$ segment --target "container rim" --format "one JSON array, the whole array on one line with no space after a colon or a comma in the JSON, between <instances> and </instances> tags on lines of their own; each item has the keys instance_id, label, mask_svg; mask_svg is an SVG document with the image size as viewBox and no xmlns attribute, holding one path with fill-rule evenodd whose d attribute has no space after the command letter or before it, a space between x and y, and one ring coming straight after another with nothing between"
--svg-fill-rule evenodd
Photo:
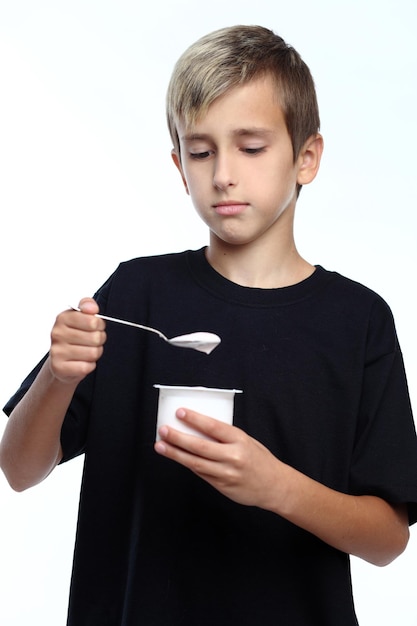
<instances>
[{"instance_id":1,"label":"container rim","mask_svg":"<svg viewBox=\"0 0 417 626\"><path fill-rule=\"evenodd\" d=\"M243 393L243 391L238 389L228 389L216 388L201 386L185 386L154 384L153 387L160 389L176 390L199 391L209 391L229 393Z\"/></svg>"}]
</instances>

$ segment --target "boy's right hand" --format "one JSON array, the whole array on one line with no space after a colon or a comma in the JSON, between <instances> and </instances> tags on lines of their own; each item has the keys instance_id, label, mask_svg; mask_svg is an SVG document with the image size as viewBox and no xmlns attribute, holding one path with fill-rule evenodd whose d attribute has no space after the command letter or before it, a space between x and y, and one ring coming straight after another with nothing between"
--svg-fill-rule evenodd
<instances>
[{"instance_id":1,"label":"boy's right hand","mask_svg":"<svg viewBox=\"0 0 417 626\"><path fill-rule=\"evenodd\" d=\"M96 368L96 363L103 353L103 347L106 340L105 321L94 315L100 311L97 304L92 298L83 298L78 305L81 311L67 310L59 314L51 332L50 367L53 376L58 380L66 384L77 384Z\"/></svg>"}]
</instances>

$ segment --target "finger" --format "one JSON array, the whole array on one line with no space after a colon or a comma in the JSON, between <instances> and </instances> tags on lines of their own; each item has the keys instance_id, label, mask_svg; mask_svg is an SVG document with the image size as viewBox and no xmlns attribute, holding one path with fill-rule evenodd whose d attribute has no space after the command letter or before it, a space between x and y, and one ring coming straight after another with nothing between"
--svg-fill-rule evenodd
<instances>
[{"instance_id":1,"label":"finger","mask_svg":"<svg viewBox=\"0 0 417 626\"><path fill-rule=\"evenodd\" d=\"M50 355L55 362L59 361L63 363L72 362L96 362L102 355L104 350L103 346L82 346L76 345L67 347L67 345L63 346L59 344L52 344L50 351Z\"/></svg>"},{"instance_id":2,"label":"finger","mask_svg":"<svg viewBox=\"0 0 417 626\"><path fill-rule=\"evenodd\" d=\"M104 328L96 328L102 325L96 324L96 318L92 318L94 322L85 322L82 320L71 320L69 314L58 319L51 332L52 343L60 343L74 345L93 346L100 346L104 344L106 340L106 333ZM79 316L83 315L79 313L75 314Z\"/></svg>"},{"instance_id":3,"label":"finger","mask_svg":"<svg viewBox=\"0 0 417 626\"><path fill-rule=\"evenodd\" d=\"M94 299L90 298L82 298L79 303L79 307L80 309L83 313L87 313L91 315L96 315L99 311L99 309L98 305Z\"/></svg>"},{"instance_id":4,"label":"finger","mask_svg":"<svg viewBox=\"0 0 417 626\"><path fill-rule=\"evenodd\" d=\"M51 356L51 370L58 379L64 382L74 380L79 381L92 372L96 367L97 361L89 361L85 360L81 361L60 361L56 362Z\"/></svg>"},{"instance_id":5,"label":"finger","mask_svg":"<svg viewBox=\"0 0 417 626\"><path fill-rule=\"evenodd\" d=\"M66 341L53 341L51 345L49 353L51 370L57 378L61 380L81 379L96 368L96 363L101 357L104 350L103 345L97 346L85 345L87 346L76 345L72 345Z\"/></svg>"},{"instance_id":6,"label":"finger","mask_svg":"<svg viewBox=\"0 0 417 626\"><path fill-rule=\"evenodd\" d=\"M197 435L185 433L173 428L164 425L159 431L159 436L163 442L172 447L179 449L192 455L217 461L221 460L224 456L221 448L222 444L216 441L203 438Z\"/></svg>"},{"instance_id":7,"label":"finger","mask_svg":"<svg viewBox=\"0 0 417 626\"><path fill-rule=\"evenodd\" d=\"M216 459L212 453L213 449L208 454L206 444L213 443L191 435L187 435L167 428L168 433L163 432L166 427L163 427L160 432L162 439L154 444L154 448L157 453L178 463L189 469L204 479L220 477L221 473L221 463ZM197 443L197 449L193 446ZM210 453L212 456L205 456ZM216 446L222 445L217 443Z\"/></svg>"},{"instance_id":8,"label":"finger","mask_svg":"<svg viewBox=\"0 0 417 626\"><path fill-rule=\"evenodd\" d=\"M88 332L97 331L102 331L106 328L106 324L104 320L91 314L85 314L84 312L76 311L70 309L63 312L58 316L56 321L57 325L62 324L67 327Z\"/></svg>"},{"instance_id":9,"label":"finger","mask_svg":"<svg viewBox=\"0 0 417 626\"><path fill-rule=\"evenodd\" d=\"M225 443L234 443L240 435L240 431L235 427L220 420L210 417L189 409L183 408L179 408L176 413L177 418L189 426L202 433L211 439Z\"/></svg>"}]
</instances>

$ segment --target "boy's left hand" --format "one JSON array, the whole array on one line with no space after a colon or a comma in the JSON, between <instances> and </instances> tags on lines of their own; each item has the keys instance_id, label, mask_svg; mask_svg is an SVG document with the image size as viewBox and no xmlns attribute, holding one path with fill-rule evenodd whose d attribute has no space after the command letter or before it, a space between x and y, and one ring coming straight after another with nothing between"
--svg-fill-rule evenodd
<instances>
[{"instance_id":1,"label":"boy's left hand","mask_svg":"<svg viewBox=\"0 0 417 626\"><path fill-rule=\"evenodd\" d=\"M268 508L266 500L267 494L277 490L277 471L281 462L261 444L238 428L201 414L187 409L178 409L176 416L190 426L211 438L211 440L183 433L170 427L164 426L159 430L160 440L155 445L156 452L179 463L188 468L223 494L237 503Z\"/></svg>"}]
</instances>

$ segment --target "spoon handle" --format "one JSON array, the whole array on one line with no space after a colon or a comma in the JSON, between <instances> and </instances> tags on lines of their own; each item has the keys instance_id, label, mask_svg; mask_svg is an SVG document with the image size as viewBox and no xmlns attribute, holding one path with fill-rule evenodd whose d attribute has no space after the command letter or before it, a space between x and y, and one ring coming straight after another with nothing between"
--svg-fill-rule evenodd
<instances>
[{"instance_id":1,"label":"spoon handle","mask_svg":"<svg viewBox=\"0 0 417 626\"><path fill-rule=\"evenodd\" d=\"M128 321L117 318L112 317L101 314L95 314L95 316L104 320L113 322L134 327L144 330L152 332L158 335L158 336L166 341L169 339L160 331L151 327ZM77 307L70 305L70 309L81 312L81 310Z\"/></svg>"}]
</instances>

